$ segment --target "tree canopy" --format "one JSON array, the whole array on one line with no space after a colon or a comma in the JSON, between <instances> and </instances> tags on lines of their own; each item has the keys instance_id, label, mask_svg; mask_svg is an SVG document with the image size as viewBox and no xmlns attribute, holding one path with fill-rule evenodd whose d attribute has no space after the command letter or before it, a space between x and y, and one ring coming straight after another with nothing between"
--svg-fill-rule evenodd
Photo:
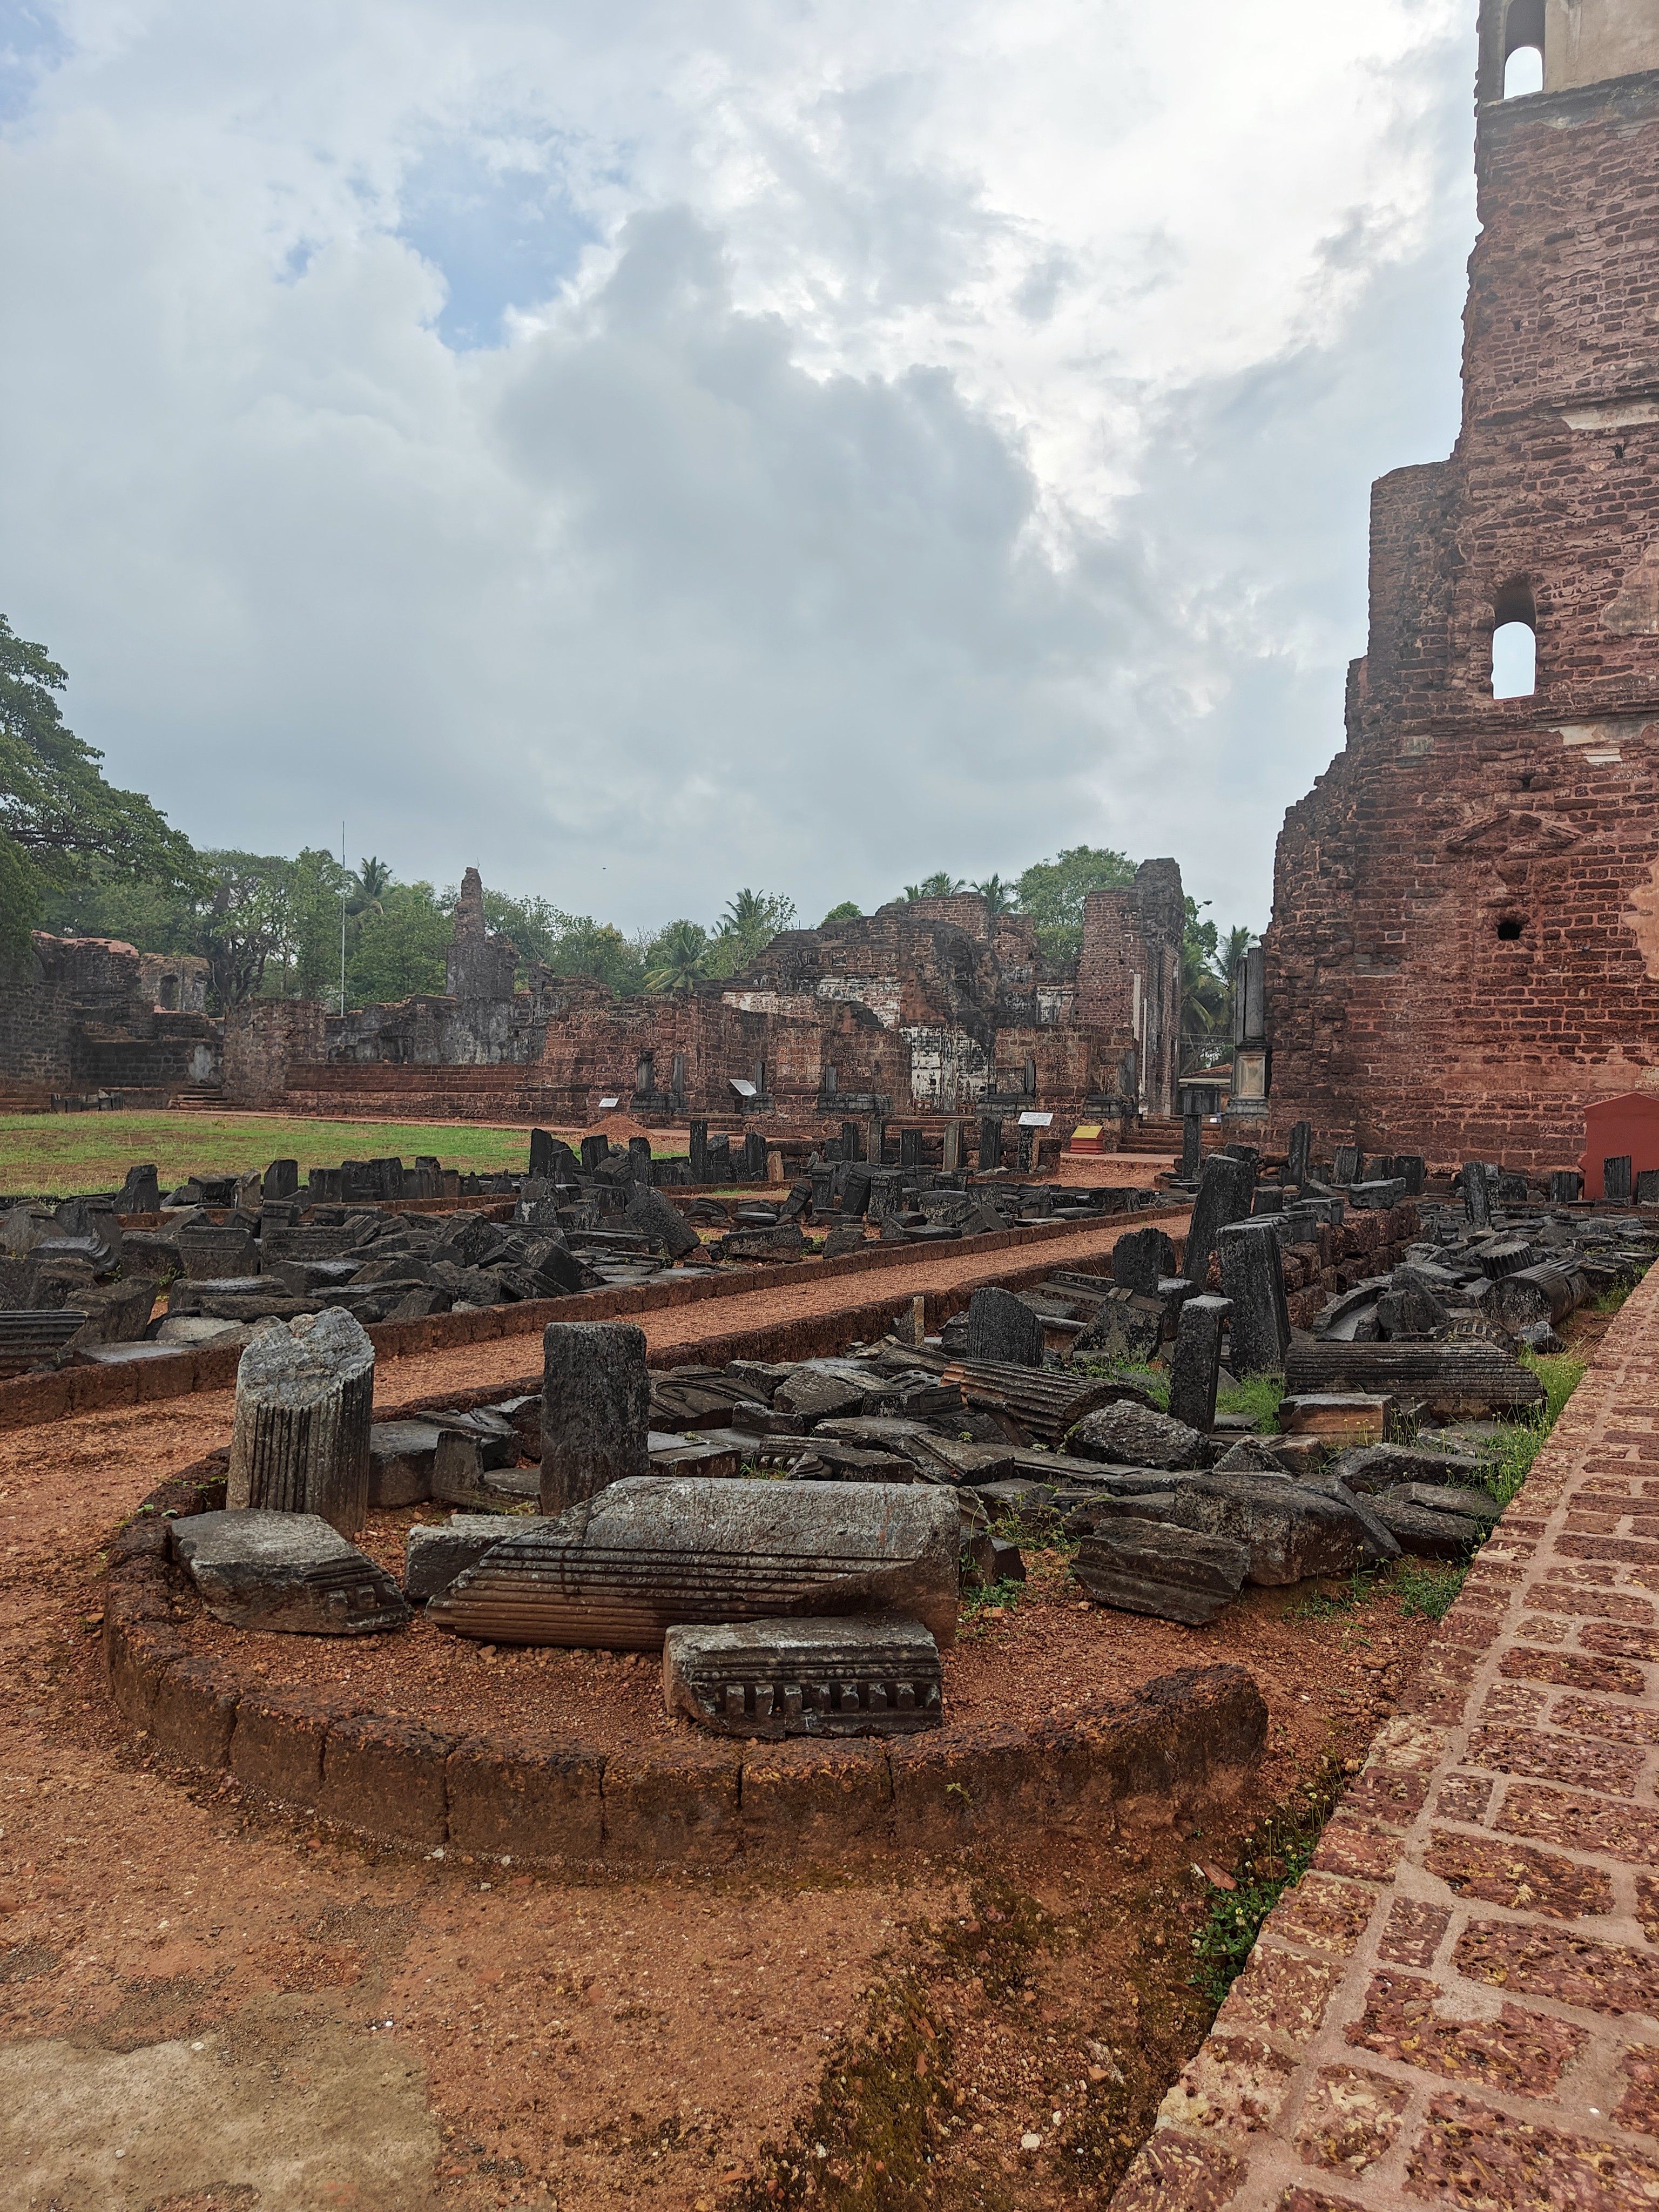
<instances>
[{"instance_id":1,"label":"tree canopy","mask_svg":"<svg viewBox=\"0 0 1659 2212\"><path fill-rule=\"evenodd\" d=\"M130 884L181 891L200 889L200 872L192 848L145 797L110 786L97 766L103 756L68 729L53 694L67 685L67 674L40 646L16 637L5 617L0 615L0 951L12 960L24 953L48 896L79 885Z\"/></svg>"},{"instance_id":2,"label":"tree canopy","mask_svg":"<svg viewBox=\"0 0 1659 2212\"><path fill-rule=\"evenodd\" d=\"M1015 887L1018 910L1035 921L1039 949L1047 957L1061 960L1075 959L1080 951L1084 902L1091 891L1130 888L1135 878L1135 864L1120 851L1081 846L1062 851L1053 860L1034 864L1021 873Z\"/></svg>"}]
</instances>

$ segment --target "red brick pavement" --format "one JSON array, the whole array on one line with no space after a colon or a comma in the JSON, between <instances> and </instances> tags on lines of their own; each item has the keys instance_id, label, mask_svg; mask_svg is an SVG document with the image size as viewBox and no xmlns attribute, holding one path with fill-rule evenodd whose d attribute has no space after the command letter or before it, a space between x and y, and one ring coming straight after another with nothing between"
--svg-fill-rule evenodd
<instances>
[{"instance_id":1,"label":"red brick pavement","mask_svg":"<svg viewBox=\"0 0 1659 2212\"><path fill-rule=\"evenodd\" d=\"M1659 2206L1659 1269L1628 1300L1511 1508L1473 1568L1443 1632L1325 1832L1311 1870L1278 1905L1199 2053L1163 2102L1153 2132L1112 2200L1112 2212L1419 2212L1428 2204L1474 2212L1655 2212Z\"/></svg>"}]
</instances>

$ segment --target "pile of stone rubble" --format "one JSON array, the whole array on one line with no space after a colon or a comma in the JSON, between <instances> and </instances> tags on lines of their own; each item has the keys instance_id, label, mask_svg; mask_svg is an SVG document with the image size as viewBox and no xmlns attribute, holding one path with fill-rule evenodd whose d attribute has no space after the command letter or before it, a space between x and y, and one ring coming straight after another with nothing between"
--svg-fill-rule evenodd
<instances>
[{"instance_id":1,"label":"pile of stone rubble","mask_svg":"<svg viewBox=\"0 0 1659 2212\"><path fill-rule=\"evenodd\" d=\"M665 1196L684 1162L653 1160L648 1139L613 1146L602 1137L584 1139L579 1152L539 1130L532 1133L529 1173L464 1177L429 1159L348 1161L337 1169L313 1169L304 1186L292 1159L240 1177L195 1175L164 1195L153 1166L134 1167L119 1193L61 1201L16 1200L0 1219L0 1374L48 1364L69 1351L108 1360L145 1356L142 1349L242 1344L256 1323L339 1309L368 1325L653 1280L687 1267L778 1262L860 1249L870 1237L920 1243L986 1234L1036 1221L1089 1218L1152 1201L1143 1190L1070 1190L1010 1182L969 1189L966 1175L819 1161L774 1201ZM137 1213L155 1225L123 1227Z\"/></svg>"}]
</instances>

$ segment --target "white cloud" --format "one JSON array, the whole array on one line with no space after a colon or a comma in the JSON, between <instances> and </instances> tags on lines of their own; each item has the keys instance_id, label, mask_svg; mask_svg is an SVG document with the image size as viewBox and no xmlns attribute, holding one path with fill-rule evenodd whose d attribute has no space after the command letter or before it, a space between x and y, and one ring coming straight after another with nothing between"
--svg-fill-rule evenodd
<instances>
[{"instance_id":1,"label":"white cloud","mask_svg":"<svg viewBox=\"0 0 1659 2212\"><path fill-rule=\"evenodd\" d=\"M788 890L809 915L847 895L869 904L935 866L979 876L1085 840L1175 854L1221 917L1263 921L1277 817L1340 743L1342 666L1363 645L1365 486L1380 469L1443 451L1455 427L1459 270L1472 227L1466 102L1473 34L1452 0L1081 8L1057 0L585 9L509 0L228 11L193 0L70 0L25 18L0 87L0 279L14 314L0 365L0 607L70 667L72 722L198 839L282 849L337 836L443 880L475 859L490 881L635 924L714 910L739 882Z\"/></svg>"}]
</instances>

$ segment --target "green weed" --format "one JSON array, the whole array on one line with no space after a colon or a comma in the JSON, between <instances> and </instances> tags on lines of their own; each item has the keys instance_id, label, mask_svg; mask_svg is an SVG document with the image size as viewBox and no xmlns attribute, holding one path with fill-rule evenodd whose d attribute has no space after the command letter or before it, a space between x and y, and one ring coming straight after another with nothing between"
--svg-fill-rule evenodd
<instances>
[{"instance_id":1,"label":"green weed","mask_svg":"<svg viewBox=\"0 0 1659 2212\"><path fill-rule=\"evenodd\" d=\"M1120 1360L1085 1357L1073 1359L1072 1372L1081 1376L1108 1381L1132 1387L1147 1395L1163 1412L1168 1409L1170 1379L1167 1370L1130 1365Z\"/></svg>"},{"instance_id":2,"label":"green weed","mask_svg":"<svg viewBox=\"0 0 1659 2212\"><path fill-rule=\"evenodd\" d=\"M1233 1890L1207 1883L1208 1912L1192 1943L1196 1960L1191 1983L1218 2007L1245 1965L1262 1923L1285 1890L1301 1878L1312 1859L1321 1832L1347 1778L1339 1760L1328 1755L1316 1778L1302 1793L1288 1800L1263 1820L1240 1848Z\"/></svg>"},{"instance_id":3,"label":"green weed","mask_svg":"<svg viewBox=\"0 0 1659 2212\"><path fill-rule=\"evenodd\" d=\"M1409 1559L1401 1560L1395 1568L1392 1585L1403 1618L1421 1617L1437 1621L1444 1617L1462 1589L1468 1567L1461 1564L1439 1564Z\"/></svg>"},{"instance_id":4,"label":"green weed","mask_svg":"<svg viewBox=\"0 0 1659 2212\"><path fill-rule=\"evenodd\" d=\"M1257 1432L1274 1435L1278 1431L1279 1409L1285 1387L1283 1376L1262 1375L1247 1378L1223 1389L1218 1395L1217 1413L1249 1416Z\"/></svg>"},{"instance_id":5,"label":"green weed","mask_svg":"<svg viewBox=\"0 0 1659 2212\"><path fill-rule=\"evenodd\" d=\"M994 1611L998 1615L1013 1611L1028 1595L1027 1584L1020 1581L1003 1580L962 1591L958 1612L958 1636L969 1633L988 1625L985 1616Z\"/></svg>"},{"instance_id":6,"label":"green weed","mask_svg":"<svg viewBox=\"0 0 1659 2212\"><path fill-rule=\"evenodd\" d=\"M1591 1303L1591 1310L1598 1316L1609 1316L1616 1314L1622 1307L1634 1285L1614 1286L1598 1294Z\"/></svg>"},{"instance_id":7,"label":"green weed","mask_svg":"<svg viewBox=\"0 0 1659 2212\"><path fill-rule=\"evenodd\" d=\"M1346 1583L1334 1589L1316 1589L1291 1609L1289 1617L1296 1621L1312 1621L1335 1618L1368 1602L1377 1595L1377 1571L1373 1567L1355 1568Z\"/></svg>"},{"instance_id":8,"label":"green weed","mask_svg":"<svg viewBox=\"0 0 1659 2212\"><path fill-rule=\"evenodd\" d=\"M1547 1435L1587 1370L1588 1361L1570 1354L1540 1356L1523 1352L1522 1360L1539 1376L1545 1390L1544 1402L1522 1420L1504 1424L1500 1434L1486 1446L1485 1486L1500 1505L1506 1507L1519 1492Z\"/></svg>"}]
</instances>

